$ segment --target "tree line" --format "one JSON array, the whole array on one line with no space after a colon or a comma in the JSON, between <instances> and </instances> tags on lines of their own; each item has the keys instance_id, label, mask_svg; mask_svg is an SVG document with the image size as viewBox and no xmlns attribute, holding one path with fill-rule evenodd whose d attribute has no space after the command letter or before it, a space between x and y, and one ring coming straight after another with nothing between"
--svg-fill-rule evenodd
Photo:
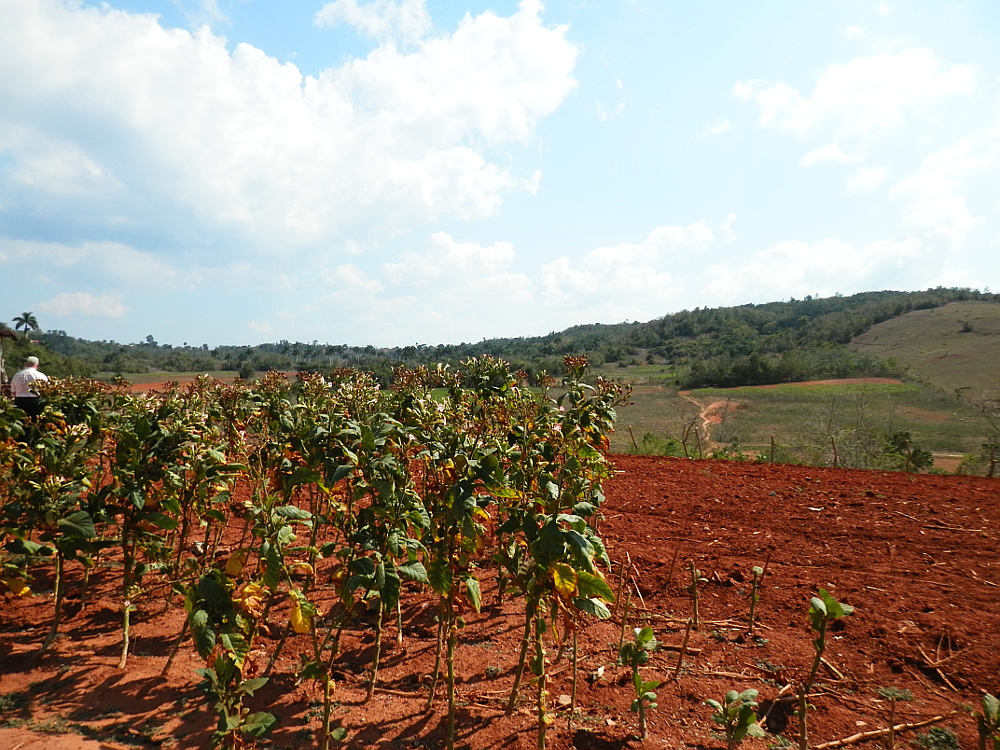
<instances>
[{"instance_id":1,"label":"tree line","mask_svg":"<svg viewBox=\"0 0 1000 750\"><path fill-rule=\"evenodd\" d=\"M556 376L564 375L563 356L586 355L595 366L661 364L672 365L677 387L722 387L842 377L898 376L902 370L897 363L853 354L846 346L852 339L877 324L912 311L939 307L951 302L973 300L1000 303L1000 295L970 289L941 287L917 292L881 291L726 307L685 310L647 322L579 325L543 336L490 339L472 343L384 347L281 341L250 346L160 345L151 335L141 342L87 341L57 330L36 333L34 346L20 338L6 358L8 369L18 365L18 356L27 352L45 356L52 374L102 375L159 371L174 372L234 371L246 376L269 370L322 372L348 366L373 373L382 384L389 383L393 367L458 363L470 357L501 357L534 379L543 371Z\"/></svg>"}]
</instances>

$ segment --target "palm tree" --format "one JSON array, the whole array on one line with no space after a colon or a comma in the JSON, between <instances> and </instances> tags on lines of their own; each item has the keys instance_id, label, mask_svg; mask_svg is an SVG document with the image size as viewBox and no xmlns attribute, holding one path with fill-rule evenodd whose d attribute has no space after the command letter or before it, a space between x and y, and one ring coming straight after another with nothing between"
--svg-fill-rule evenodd
<instances>
[{"instance_id":1,"label":"palm tree","mask_svg":"<svg viewBox=\"0 0 1000 750\"><path fill-rule=\"evenodd\" d=\"M25 337L27 338L31 330L40 330L37 319L32 312L23 312L21 316L17 316L12 319L15 324L15 330L19 330L23 328Z\"/></svg>"}]
</instances>

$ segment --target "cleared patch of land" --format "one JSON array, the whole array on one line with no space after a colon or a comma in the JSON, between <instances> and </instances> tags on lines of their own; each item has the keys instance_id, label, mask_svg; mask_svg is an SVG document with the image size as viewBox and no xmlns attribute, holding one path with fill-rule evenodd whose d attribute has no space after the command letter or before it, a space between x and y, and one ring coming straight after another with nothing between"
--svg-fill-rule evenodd
<instances>
[{"instance_id":1,"label":"cleared patch of land","mask_svg":"<svg viewBox=\"0 0 1000 750\"><path fill-rule=\"evenodd\" d=\"M992 395L1000 394L1000 312L1000 305L987 302L968 301L951 303L936 309L914 311L874 326L851 343L851 348L861 353L894 359L910 368L911 374L951 393L958 389L966 389L975 394L988 393Z\"/></svg>"}]
</instances>

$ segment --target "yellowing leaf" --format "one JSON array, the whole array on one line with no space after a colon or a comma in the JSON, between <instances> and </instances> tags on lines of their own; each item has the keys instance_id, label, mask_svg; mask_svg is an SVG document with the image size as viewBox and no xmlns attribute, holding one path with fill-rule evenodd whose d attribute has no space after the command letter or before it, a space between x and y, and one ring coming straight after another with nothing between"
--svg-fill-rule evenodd
<instances>
[{"instance_id":1,"label":"yellowing leaf","mask_svg":"<svg viewBox=\"0 0 1000 750\"><path fill-rule=\"evenodd\" d=\"M570 566L564 563L554 563L552 571L553 579L556 589L560 596L567 598L571 597L576 594L577 586L577 572Z\"/></svg>"},{"instance_id":2,"label":"yellowing leaf","mask_svg":"<svg viewBox=\"0 0 1000 750\"><path fill-rule=\"evenodd\" d=\"M306 562L295 562L292 567L293 572L303 575L313 575L314 569L312 565Z\"/></svg>"},{"instance_id":3,"label":"yellowing leaf","mask_svg":"<svg viewBox=\"0 0 1000 750\"><path fill-rule=\"evenodd\" d=\"M255 618L260 618L263 614L263 602L266 595L265 589L260 585L256 583L247 583L234 597L234 602L240 605L244 612L248 615Z\"/></svg>"},{"instance_id":4,"label":"yellowing leaf","mask_svg":"<svg viewBox=\"0 0 1000 750\"><path fill-rule=\"evenodd\" d=\"M228 577L234 578L240 575L246 563L246 552L237 552L230 556L227 561L225 571Z\"/></svg>"},{"instance_id":5,"label":"yellowing leaf","mask_svg":"<svg viewBox=\"0 0 1000 750\"><path fill-rule=\"evenodd\" d=\"M310 632L311 626L311 618L305 614L299 600L295 599L293 602L290 617L292 627L297 634L306 634Z\"/></svg>"},{"instance_id":6,"label":"yellowing leaf","mask_svg":"<svg viewBox=\"0 0 1000 750\"><path fill-rule=\"evenodd\" d=\"M2 583L9 588L11 592L17 596L25 596L30 595L31 591L25 580L19 578L4 576L0 576L0 583Z\"/></svg>"}]
</instances>

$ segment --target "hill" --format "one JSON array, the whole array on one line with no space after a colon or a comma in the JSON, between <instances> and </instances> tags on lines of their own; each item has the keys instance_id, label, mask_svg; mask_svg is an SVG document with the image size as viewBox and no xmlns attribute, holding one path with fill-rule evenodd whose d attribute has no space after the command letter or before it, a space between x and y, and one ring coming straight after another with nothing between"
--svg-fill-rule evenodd
<instances>
[{"instance_id":1,"label":"hill","mask_svg":"<svg viewBox=\"0 0 1000 750\"><path fill-rule=\"evenodd\" d=\"M975 394L1000 394L1000 317L1000 305L979 301L970 300L950 303L933 309L917 310L875 325L852 341L849 348L864 355L893 359L906 366L909 373L947 391L968 390Z\"/></svg>"},{"instance_id":2,"label":"hill","mask_svg":"<svg viewBox=\"0 0 1000 750\"><path fill-rule=\"evenodd\" d=\"M384 383L390 382L392 367L459 363L467 358L488 355L500 357L534 377L543 370L554 375L563 375L563 356L587 354L593 365L626 375L629 369L659 364L663 382L684 387L726 387L846 377L895 377L903 372L897 362L846 345L876 325L915 311L932 310L954 302L978 301L984 304L1000 303L1000 296L967 289L934 289L913 292L879 291L851 295L680 311L646 323L593 324L576 326L544 336L489 339L482 342L381 348L357 345L281 341L250 346L175 346L157 343L152 335L137 343L79 340L62 331L50 331L36 336L49 351L78 361L93 374L236 371L249 374L270 369L327 371L341 366L370 370Z\"/></svg>"}]
</instances>

